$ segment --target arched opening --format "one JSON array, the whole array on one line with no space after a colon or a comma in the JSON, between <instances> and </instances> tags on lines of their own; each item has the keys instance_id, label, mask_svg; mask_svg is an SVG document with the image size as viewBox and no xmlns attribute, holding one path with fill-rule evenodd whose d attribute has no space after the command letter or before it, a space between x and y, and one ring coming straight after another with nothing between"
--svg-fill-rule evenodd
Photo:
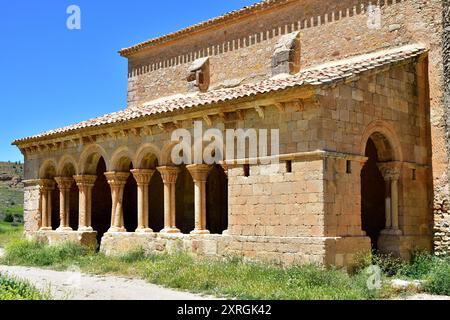
<instances>
[{"instance_id":1,"label":"arched opening","mask_svg":"<svg viewBox=\"0 0 450 320\"><path fill-rule=\"evenodd\" d=\"M92 192L92 226L95 231L97 231L97 240L100 242L103 236L107 231L111 225L111 209L112 207L111 190L104 174L106 171L106 164L103 158L104 157L100 157L97 164L95 173L97 176Z\"/></svg>"},{"instance_id":2,"label":"arched opening","mask_svg":"<svg viewBox=\"0 0 450 320\"><path fill-rule=\"evenodd\" d=\"M149 228L156 232L161 231L164 227L164 184L160 172L156 169L159 165L158 157L155 155L153 150L144 149L143 156L138 158L138 164L141 169L145 169L154 170L152 177L149 184L148 201L148 214Z\"/></svg>"},{"instance_id":3,"label":"arched opening","mask_svg":"<svg viewBox=\"0 0 450 320\"><path fill-rule=\"evenodd\" d=\"M364 166L361 173L361 191L362 229L366 232L368 237L370 237L373 249L378 250L378 241L381 231L386 227L386 203L385 199L386 193L386 184L378 165L381 161L380 154L386 150L378 150L375 142L373 139L378 137L370 137L367 143L365 156L369 158Z\"/></svg>"},{"instance_id":4,"label":"arched opening","mask_svg":"<svg viewBox=\"0 0 450 320\"><path fill-rule=\"evenodd\" d=\"M133 232L137 229L138 225L137 216L138 207L137 200L137 183L132 174L130 174L125 185L123 199L123 203L124 225L125 229L129 232ZM132 166L131 160L128 165L129 171L133 169L133 164Z\"/></svg>"},{"instance_id":5,"label":"arched opening","mask_svg":"<svg viewBox=\"0 0 450 320\"><path fill-rule=\"evenodd\" d=\"M161 231L164 227L164 184L160 172L156 170L153 175L150 181L149 190L149 227L155 232Z\"/></svg>"},{"instance_id":6,"label":"arched opening","mask_svg":"<svg viewBox=\"0 0 450 320\"><path fill-rule=\"evenodd\" d=\"M182 233L187 234L194 230L195 226L195 204L194 187L194 183L192 178L185 165L183 165L178 168L180 169L177 180L176 187L176 225Z\"/></svg>"},{"instance_id":7,"label":"arched opening","mask_svg":"<svg viewBox=\"0 0 450 320\"><path fill-rule=\"evenodd\" d=\"M52 229L55 230L59 227L60 222L59 207L59 192L58 187L54 179L56 176L56 166L50 162L42 167L40 174L41 179L51 180L55 183L54 188L51 192L51 204L50 220Z\"/></svg>"},{"instance_id":8,"label":"arched opening","mask_svg":"<svg viewBox=\"0 0 450 320\"><path fill-rule=\"evenodd\" d=\"M216 164L209 173L206 186L206 205L207 209L206 228L213 234L222 234L228 227L228 179L222 167Z\"/></svg>"},{"instance_id":9,"label":"arched opening","mask_svg":"<svg viewBox=\"0 0 450 320\"><path fill-rule=\"evenodd\" d=\"M68 202L69 200L69 227L73 230L77 230L79 221L79 190L74 180L71 186L69 197ZM62 177L68 178L72 178L76 175L76 171L75 166L71 163L66 163L63 168L60 175Z\"/></svg>"}]
</instances>

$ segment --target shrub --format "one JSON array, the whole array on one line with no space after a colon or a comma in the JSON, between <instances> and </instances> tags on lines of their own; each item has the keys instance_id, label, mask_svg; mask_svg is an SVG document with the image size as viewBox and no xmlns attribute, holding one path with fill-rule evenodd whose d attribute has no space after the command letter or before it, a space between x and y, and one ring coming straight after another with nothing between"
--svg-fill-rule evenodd
<instances>
[{"instance_id":1,"label":"shrub","mask_svg":"<svg viewBox=\"0 0 450 320\"><path fill-rule=\"evenodd\" d=\"M404 276L413 279L423 279L427 277L430 273L436 266L436 265L440 263L441 259L426 252L422 252L418 251L413 253L411 259L410 263L405 263L398 273L399 276Z\"/></svg>"},{"instance_id":2,"label":"shrub","mask_svg":"<svg viewBox=\"0 0 450 320\"><path fill-rule=\"evenodd\" d=\"M19 280L0 274L0 300L39 300L48 299L50 296L43 294L33 286L28 283L29 282Z\"/></svg>"},{"instance_id":3,"label":"shrub","mask_svg":"<svg viewBox=\"0 0 450 320\"><path fill-rule=\"evenodd\" d=\"M14 222L14 216L12 214L8 213L8 215L7 213L4 219L4 222L10 223Z\"/></svg>"},{"instance_id":4,"label":"shrub","mask_svg":"<svg viewBox=\"0 0 450 320\"><path fill-rule=\"evenodd\" d=\"M444 259L439 263L435 266L427 278L424 288L427 292L434 294L450 296L450 263L449 259Z\"/></svg>"}]
</instances>

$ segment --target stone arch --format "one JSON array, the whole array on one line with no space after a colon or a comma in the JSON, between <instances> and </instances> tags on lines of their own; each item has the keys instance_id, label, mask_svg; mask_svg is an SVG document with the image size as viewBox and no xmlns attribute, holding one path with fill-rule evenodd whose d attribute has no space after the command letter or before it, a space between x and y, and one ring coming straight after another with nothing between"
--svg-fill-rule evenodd
<instances>
[{"instance_id":1,"label":"stone arch","mask_svg":"<svg viewBox=\"0 0 450 320\"><path fill-rule=\"evenodd\" d=\"M378 120L371 123L366 129L362 137L360 145L360 155L365 155L367 146L370 138L372 140L376 147L378 154L379 161L383 162L392 161L403 161L403 154L400 141L393 127L385 121Z\"/></svg>"},{"instance_id":2,"label":"stone arch","mask_svg":"<svg viewBox=\"0 0 450 320\"><path fill-rule=\"evenodd\" d=\"M88 146L84 149L80 156L79 164L78 166L80 174L89 174L96 175L97 167L101 157L105 163L107 171L110 167L110 163L108 155L104 148L97 144Z\"/></svg>"},{"instance_id":3,"label":"stone arch","mask_svg":"<svg viewBox=\"0 0 450 320\"><path fill-rule=\"evenodd\" d=\"M156 146L152 144L148 143L141 146L137 152L134 158L134 162L136 166L136 168L141 169L156 169L160 162L161 154L160 150Z\"/></svg>"},{"instance_id":4,"label":"stone arch","mask_svg":"<svg viewBox=\"0 0 450 320\"><path fill-rule=\"evenodd\" d=\"M114 153L111 158L110 165L110 169L111 171L122 172L128 172L130 169L130 167L134 167L133 161L133 157L128 147L124 146L119 148L118 148Z\"/></svg>"},{"instance_id":5,"label":"stone arch","mask_svg":"<svg viewBox=\"0 0 450 320\"><path fill-rule=\"evenodd\" d=\"M62 157L59 162L57 168L57 175L60 177L71 177L78 174L79 173L77 161L76 162L75 158L69 155L65 155L67 156Z\"/></svg>"},{"instance_id":6,"label":"stone arch","mask_svg":"<svg viewBox=\"0 0 450 320\"><path fill-rule=\"evenodd\" d=\"M57 165L55 160L53 159L48 159L44 161L40 167L39 172L39 178L42 179L53 179L57 174Z\"/></svg>"},{"instance_id":7,"label":"stone arch","mask_svg":"<svg viewBox=\"0 0 450 320\"><path fill-rule=\"evenodd\" d=\"M177 145L179 143L177 142L170 141L170 142L165 143L163 147L162 148L160 155L160 165L162 166L173 165L173 163L171 159L171 155L173 147Z\"/></svg>"}]
</instances>

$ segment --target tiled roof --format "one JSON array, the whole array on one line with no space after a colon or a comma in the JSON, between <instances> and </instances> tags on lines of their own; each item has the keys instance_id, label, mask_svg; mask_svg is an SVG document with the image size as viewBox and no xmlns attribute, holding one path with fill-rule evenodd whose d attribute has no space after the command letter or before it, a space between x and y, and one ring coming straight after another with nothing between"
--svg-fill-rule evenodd
<instances>
[{"instance_id":1,"label":"tiled roof","mask_svg":"<svg viewBox=\"0 0 450 320\"><path fill-rule=\"evenodd\" d=\"M277 92L291 88L308 85L319 86L350 78L363 72L392 64L397 62L416 57L427 51L422 45L409 45L393 49L380 51L330 63L306 69L295 75L269 79L256 83L250 83L231 88L213 90L203 93L187 94L151 101L139 107L134 107L102 116L58 129L53 130L34 136L14 141L14 145L34 140L42 140L60 134L66 134L84 129L125 122L145 117L214 104L254 96L271 92Z\"/></svg>"},{"instance_id":2,"label":"tiled roof","mask_svg":"<svg viewBox=\"0 0 450 320\"><path fill-rule=\"evenodd\" d=\"M118 52L123 56L128 56L139 51L152 46L169 41L183 35L209 27L217 25L223 22L251 15L258 11L264 10L298 0L264 0L249 6L247 6L241 9L232 11L220 16L188 27L166 35L145 41L127 48L122 49Z\"/></svg>"}]
</instances>

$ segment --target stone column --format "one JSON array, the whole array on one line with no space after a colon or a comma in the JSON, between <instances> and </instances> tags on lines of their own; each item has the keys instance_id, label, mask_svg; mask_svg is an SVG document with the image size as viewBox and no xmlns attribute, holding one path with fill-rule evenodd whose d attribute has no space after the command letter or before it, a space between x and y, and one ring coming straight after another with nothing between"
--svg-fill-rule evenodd
<instances>
[{"instance_id":1,"label":"stone column","mask_svg":"<svg viewBox=\"0 0 450 320\"><path fill-rule=\"evenodd\" d=\"M394 162L389 163L381 163L378 165L383 176L386 182L386 202L385 206L386 210L386 229L382 232L385 234L401 234L401 230L399 228L399 192L398 187L400 176L400 171L399 164Z\"/></svg>"},{"instance_id":2,"label":"stone column","mask_svg":"<svg viewBox=\"0 0 450 320\"><path fill-rule=\"evenodd\" d=\"M175 167L170 167L166 166L157 168L157 169L161 174L164 185L164 228L160 233L180 233L180 230L176 228L176 209L175 193L176 183L178 175L179 170Z\"/></svg>"},{"instance_id":3,"label":"stone column","mask_svg":"<svg viewBox=\"0 0 450 320\"><path fill-rule=\"evenodd\" d=\"M193 179L195 187L195 230L190 233L192 234L207 234L211 233L206 229L206 183L209 172L211 168L210 166L201 164L202 165L194 165L186 166L191 175Z\"/></svg>"},{"instance_id":4,"label":"stone column","mask_svg":"<svg viewBox=\"0 0 450 320\"><path fill-rule=\"evenodd\" d=\"M40 190L41 212L41 226L40 231L48 231L52 230L51 220L52 208L52 192L55 188L55 182L50 179L41 179L39 182Z\"/></svg>"},{"instance_id":5,"label":"stone column","mask_svg":"<svg viewBox=\"0 0 450 320\"><path fill-rule=\"evenodd\" d=\"M112 200L111 223L111 227L107 232L127 232L124 226L123 207L123 196L125 187L127 180L130 175L130 172L106 172L105 175L109 184L111 188Z\"/></svg>"},{"instance_id":6,"label":"stone column","mask_svg":"<svg viewBox=\"0 0 450 320\"><path fill-rule=\"evenodd\" d=\"M89 175L74 176L75 180L79 189L79 224L78 231L83 232L92 232L93 230L91 223L92 201L92 190L94 186L97 176Z\"/></svg>"},{"instance_id":7,"label":"stone column","mask_svg":"<svg viewBox=\"0 0 450 320\"><path fill-rule=\"evenodd\" d=\"M70 192L73 182L74 184L74 179L69 177L56 177L55 180L58 186L60 193L60 225L57 231L61 232L68 231L72 231L72 228L70 228Z\"/></svg>"},{"instance_id":8,"label":"stone column","mask_svg":"<svg viewBox=\"0 0 450 320\"><path fill-rule=\"evenodd\" d=\"M155 170L139 169L131 170L131 171L137 183L138 189L138 227L136 231L138 233L150 233L154 231L149 228L149 202L148 198L149 194L149 186L150 182Z\"/></svg>"}]
</instances>

